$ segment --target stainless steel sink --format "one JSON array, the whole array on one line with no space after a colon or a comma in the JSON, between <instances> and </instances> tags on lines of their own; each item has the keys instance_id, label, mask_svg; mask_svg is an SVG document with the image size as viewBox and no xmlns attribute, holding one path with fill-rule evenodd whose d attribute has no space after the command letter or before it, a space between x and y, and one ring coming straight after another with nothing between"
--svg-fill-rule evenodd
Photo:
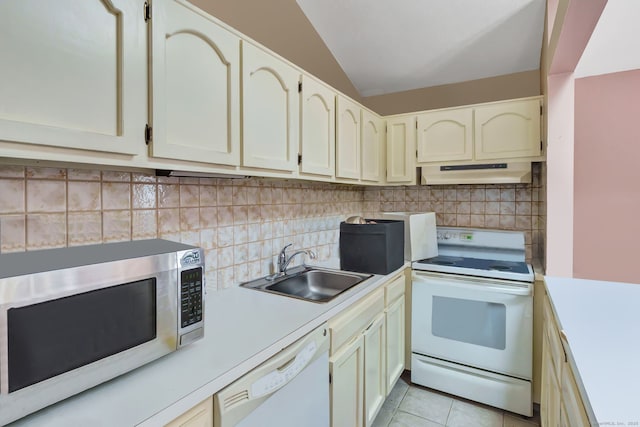
<instances>
[{"instance_id":1,"label":"stainless steel sink","mask_svg":"<svg viewBox=\"0 0 640 427\"><path fill-rule=\"evenodd\" d=\"M239 285L248 288L315 302L323 303L329 301L338 295L372 276L372 275L324 269L313 267L300 267L290 270L284 275L275 277L269 276Z\"/></svg>"}]
</instances>

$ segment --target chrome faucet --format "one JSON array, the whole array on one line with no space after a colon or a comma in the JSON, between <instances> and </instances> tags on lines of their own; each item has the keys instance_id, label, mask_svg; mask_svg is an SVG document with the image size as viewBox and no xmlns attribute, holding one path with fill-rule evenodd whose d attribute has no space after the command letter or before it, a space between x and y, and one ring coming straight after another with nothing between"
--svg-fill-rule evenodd
<instances>
[{"instance_id":1,"label":"chrome faucet","mask_svg":"<svg viewBox=\"0 0 640 427\"><path fill-rule=\"evenodd\" d=\"M287 257L286 253L286 249L292 245L292 242L283 247L278 256L278 270L276 274L279 276L284 275L288 266L294 257L299 254L304 254L308 255L310 259L316 259L316 254L311 250L301 250L294 253L291 256Z\"/></svg>"}]
</instances>

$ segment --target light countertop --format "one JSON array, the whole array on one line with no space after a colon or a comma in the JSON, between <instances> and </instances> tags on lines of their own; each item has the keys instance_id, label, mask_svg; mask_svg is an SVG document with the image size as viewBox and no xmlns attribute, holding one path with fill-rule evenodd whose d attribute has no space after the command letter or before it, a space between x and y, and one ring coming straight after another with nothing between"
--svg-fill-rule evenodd
<instances>
[{"instance_id":1,"label":"light countertop","mask_svg":"<svg viewBox=\"0 0 640 427\"><path fill-rule=\"evenodd\" d=\"M10 426L71 426L90 425L94 427L105 426L156 426L165 424L226 386L384 284L388 279L409 265L405 264L402 268L386 276L376 275L340 295L328 303L315 303L239 287L207 293L205 307L206 313L205 338L133 371L14 422Z\"/></svg>"},{"instance_id":2,"label":"light countertop","mask_svg":"<svg viewBox=\"0 0 640 427\"><path fill-rule=\"evenodd\" d=\"M640 284L633 284L565 278L545 277L545 281L553 308L562 330L565 332L569 346L567 355L572 366L590 418L599 425L640 425L640 330Z\"/></svg>"}]
</instances>

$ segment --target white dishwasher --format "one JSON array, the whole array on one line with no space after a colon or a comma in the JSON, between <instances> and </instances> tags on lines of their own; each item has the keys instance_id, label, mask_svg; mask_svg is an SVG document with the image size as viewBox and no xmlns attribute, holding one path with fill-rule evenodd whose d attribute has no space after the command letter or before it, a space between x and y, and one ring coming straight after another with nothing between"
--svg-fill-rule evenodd
<instances>
[{"instance_id":1,"label":"white dishwasher","mask_svg":"<svg viewBox=\"0 0 640 427\"><path fill-rule=\"evenodd\" d=\"M218 393L214 397L214 427L272 427L328 427L330 423L329 384L329 359L328 355L329 341L327 325L324 324L285 349Z\"/></svg>"}]
</instances>

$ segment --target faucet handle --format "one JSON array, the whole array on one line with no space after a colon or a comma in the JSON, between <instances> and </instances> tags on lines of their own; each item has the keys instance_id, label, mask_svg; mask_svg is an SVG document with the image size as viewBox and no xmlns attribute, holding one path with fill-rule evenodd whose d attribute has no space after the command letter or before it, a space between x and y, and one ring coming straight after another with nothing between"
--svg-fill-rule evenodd
<instances>
[{"instance_id":1,"label":"faucet handle","mask_svg":"<svg viewBox=\"0 0 640 427\"><path fill-rule=\"evenodd\" d=\"M312 250L307 250L307 253L310 259L315 260L317 258L317 254Z\"/></svg>"}]
</instances>

